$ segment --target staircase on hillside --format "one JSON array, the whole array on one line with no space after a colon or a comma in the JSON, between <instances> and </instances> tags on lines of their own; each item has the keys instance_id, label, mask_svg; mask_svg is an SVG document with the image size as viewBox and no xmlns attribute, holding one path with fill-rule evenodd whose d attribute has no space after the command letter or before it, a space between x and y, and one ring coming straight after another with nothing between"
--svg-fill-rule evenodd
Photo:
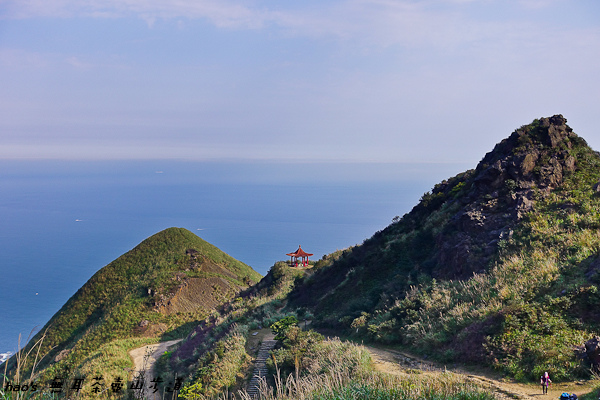
<instances>
[{"instance_id":1,"label":"staircase on hillside","mask_svg":"<svg viewBox=\"0 0 600 400\"><path fill-rule=\"evenodd\" d=\"M276 340L264 340L259 348L257 357L254 363L254 368L253 375L249 383L247 392L252 399L257 399L259 394L259 383L261 378L265 379L267 374L266 361L269 355L270 350L274 348L277 342Z\"/></svg>"}]
</instances>

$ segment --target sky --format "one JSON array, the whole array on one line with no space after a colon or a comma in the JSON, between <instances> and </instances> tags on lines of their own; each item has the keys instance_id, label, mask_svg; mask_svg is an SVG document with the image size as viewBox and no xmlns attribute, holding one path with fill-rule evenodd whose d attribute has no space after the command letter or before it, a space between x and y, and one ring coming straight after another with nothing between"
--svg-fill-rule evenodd
<instances>
[{"instance_id":1,"label":"sky","mask_svg":"<svg viewBox=\"0 0 600 400\"><path fill-rule=\"evenodd\" d=\"M576 133L584 137L593 148L600 149L597 118L600 114L600 4L597 0L310 0L300 2L264 0L0 0L0 159L114 160L163 159L208 160L293 160L307 162L376 162L475 163L501 139L536 118L562 113Z\"/></svg>"}]
</instances>

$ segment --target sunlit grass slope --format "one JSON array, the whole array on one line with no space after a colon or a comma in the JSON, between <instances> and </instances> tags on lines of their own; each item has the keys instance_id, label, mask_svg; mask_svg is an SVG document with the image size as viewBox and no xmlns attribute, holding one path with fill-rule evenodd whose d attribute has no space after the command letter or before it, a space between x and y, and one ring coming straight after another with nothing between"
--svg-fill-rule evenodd
<instances>
[{"instance_id":1,"label":"sunlit grass slope","mask_svg":"<svg viewBox=\"0 0 600 400\"><path fill-rule=\"evenodd\" d=\"M169 301L188 280L207 278L217 279L232 289L226 293L210 287L206 288L206 296L218 296L218 302L234 296L236 292L261 278L252 268L234 259L192 233L182 228L169 228L150 237L133 249L101 269L68 300L30 343L34 343L45 333L39 354L42 358L36 370L47 376L57 376L71 375L81 367L80 363L104 345L113 341L137 336L170 338L183 335L199 320L206 316L210 311L200 306L194 310L186 312L161 312L156 306Z\"/></svg>"}]
</instances>

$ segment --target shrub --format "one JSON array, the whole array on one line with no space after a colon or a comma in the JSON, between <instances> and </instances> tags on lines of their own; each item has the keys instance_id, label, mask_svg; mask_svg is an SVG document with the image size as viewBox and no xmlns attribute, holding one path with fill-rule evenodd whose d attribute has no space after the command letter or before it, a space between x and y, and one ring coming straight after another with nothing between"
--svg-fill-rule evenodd
<instances>
[{"instance_id":1,"label":"shrub","mask_svg":"<svg viewBox=\"0 0 600 400\"><path fill-rule=\"evenodd\" d=\"M179 397L188 400L201 400L205 398L202 393L202 386L201 382L195 382L195 383L188 385L183 386L179 393Z\"/></svg>"},{"instance_id":2,"label":"shrub","mask_svg":"<svg viewBox=\"0 0 600 400\"><path fill-rule=\"evenodd\" d=\"M277 350L272 353L273 358L267 361L267 364L273 372L278 368L286 374L294 371L298 375L303 368L305 355L318 343L325 339L322 335L314 331L303 331L297 326L291 326L283 333L282 343L283 347Z\"/></svg>"},{"instance_id":3,"label":"shrub","mask_svg":"<svg viewBox=\"0 0 600 400\"><path fill-rule=\"evenodd\" d=\"M297 326L299 320L294 316L288 316L272 324L270 327L271 328L276 340L283 340L286 336L286 332L293 326Z\"/></svg>"}]
</instances>

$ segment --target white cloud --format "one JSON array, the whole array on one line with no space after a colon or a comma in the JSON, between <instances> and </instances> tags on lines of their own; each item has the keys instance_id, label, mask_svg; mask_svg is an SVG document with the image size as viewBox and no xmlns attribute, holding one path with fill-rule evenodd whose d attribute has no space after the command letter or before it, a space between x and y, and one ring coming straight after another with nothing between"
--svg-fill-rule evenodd
<instances>
[{"instance_id":1,"label":"white cloud","mask_svg":"<svg viewBox=\"0 0 600 400\"><path fill-rule=\"evenodd\" d=\"M176 18L180 17L193 19L206 18L212 21L215 25L225 27L257 27L261 25L264 19L261 12L233 2L205 0L197 1L181 0L54 0L8 0L5 6L7 11L3 18L13 18L56 17L60 18L81 17L113 18L135 16L142 18L148 21L159 18Z\"/></svg>"},{"instance_id":2,"label":"white cloud","mask_svg":"<svg viewBox=\"0 0 600 400\"><path fill-rule=\"evenodd\" d=\"M128 45L76 48L55 48L47 54L17 50L0 50L0 71L17 71L22 67L39 70L8 74L5 84L14 94L4 99L2 129L24 142L23 131L57 138L45 144L51 156L60 156L60 147L74 142L77 156L115 157L172 155L234 157L266 157L274 153L303 157L307 150L290 155L286 146L300 137L310 150L310 157L358 157L364 159L441 159L449 153L462 158L469 150L464 148L447 151L458 143L468 142L478 156L497 140L479 137L479 127L488 124L499 114L507 116L497 138L536 117L562 112L568 119L573 109L584 115L597 115L598 80L600 32L597 26L582 26L545 20L556 8L541 17L535 12L514 15L522 7L491 0L398 1L384 0L353 0L292 4L233 1L135 0L22 0L12 2L5 17L122 18L124 26L136 17L148 23L149 31L122 38ZM222 43L218 31L209 30L211 46L199 46L197 53L170 51L165 43L182 48L199 29L194 19L203 19L228 31ZM248 29L254 29L251 41L239 40L250 47L241 50L237 40ZM137 46L137 42L160 36L159 46ZM26 154L28 147L16 148L16 141L9 152ZM89 138L101 137L105 150ZM137 58L144 50L152 53L146 58ZM112 155L111 146L125 149ZM175 29L164 30L165 20ZM498 8L504 13L492 14Z\"/></svg>"},{"instance_id":3,"label":"white cloud","mask_svg":"<svg viewBox=\"0 0 600 400\"><path fill-rule=\"evenodd\" d=\"M146 21L151 28L158 19L170 19L181 25L180 19L205 19L218 27L236 29L256 29L277 27L287 33L300 36L319 37L327 36L357 41L369 45L385 46L398 45L410 47L431 46L451 48L469 43L514 36L515 23L469 15L470 6L485 6L490 14L496 9L517 13L521 10L548 7L560 0L524 0L511 4L490 0L455 0L437 1L427 0L418 2L406 0L346 0L320 3L305 6L281 4L228 0L7 0L5 18L57 17L61 18L78 17L111 18L138 17ZM528 27L533 30L539 27L534 26Z\"/></svg>"},{"instance_id":4,"label":"white cloud","mask_svg":"<svg viewBox=\"0 0 600 400\"><path fill-rule=\"evenodd\" d=\"M537 10L549 7L558 3L565 0L519 0L518 2L521 6L525 8Z\"/></svg>"}]
</instances>

